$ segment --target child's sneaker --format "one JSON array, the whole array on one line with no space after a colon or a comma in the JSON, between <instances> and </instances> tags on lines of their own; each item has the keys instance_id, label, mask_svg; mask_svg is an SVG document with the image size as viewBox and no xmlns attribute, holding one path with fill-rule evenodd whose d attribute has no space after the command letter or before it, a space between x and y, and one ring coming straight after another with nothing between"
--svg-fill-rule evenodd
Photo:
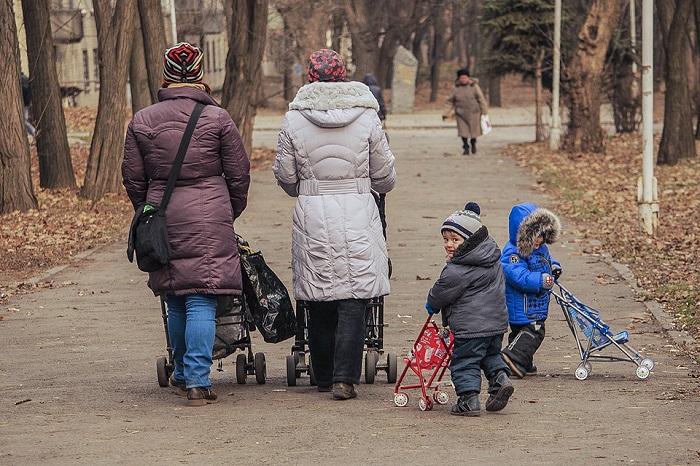
<instances>
[{"instance_id":1,"label":"child's sneaker","mask_svg":"<svg viewBox=\"0 0 700 466\"><path fill-rule=\"evenodd\" d=\"M500 371L495 378L494 382L489 388L490 395L486 403L486 410L492 412L499 411L505 408L511 395L513 394L514 390L512 383L507 375L505 371Z\"/></svg>"},{"instance_id":2,"label":"child's sneaker","mask_svg":"<svg viewBox=\"0 0 700 466\"><path fill-rule=\"evenodd\" d=\"M481 407L479 398L477 394L472 393L472 394L461 395L457 401L457 403L451 407L450 414L462 416L480 416L481 412Z\"/></svg>"}]
</instances>

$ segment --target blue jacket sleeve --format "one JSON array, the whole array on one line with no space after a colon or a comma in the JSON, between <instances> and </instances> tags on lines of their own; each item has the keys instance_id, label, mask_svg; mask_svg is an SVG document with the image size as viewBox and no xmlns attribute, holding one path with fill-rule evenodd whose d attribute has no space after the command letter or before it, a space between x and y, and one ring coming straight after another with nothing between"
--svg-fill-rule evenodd
<instances>
[{"instance_id":1,"label":"blue jacket sleeve","mask_svg":"<svg viewBox=\"0 0 700 466\"><path fill-rule=\"evenodd\" d=\"M521 258L516 262L512 262L509 257L503 257L501 261L507 283L514 288L522 292L529 293L536 293L540 291L542 282L542 273L530 271L526 261Z\"/></svg>"}]
</instances>

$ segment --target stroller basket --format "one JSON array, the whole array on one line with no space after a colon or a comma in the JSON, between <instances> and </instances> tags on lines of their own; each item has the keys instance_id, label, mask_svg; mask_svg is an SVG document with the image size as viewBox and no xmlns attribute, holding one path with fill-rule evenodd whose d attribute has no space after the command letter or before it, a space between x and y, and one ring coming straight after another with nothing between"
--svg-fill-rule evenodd
<instances>
[{"instance_id":1,"label":"stroller basket","mask_svg":"<svg viewBox=\"0 0 700 466\"><path fill-rule=\"evenodd\" d=\"M575 371L575 377L579 380L585 380L591 373L592 367L589 361L593 359L605 361L627 361L636 365L636 376L641 379L646 379L655 365L651 357L643 356L629 345L629 335L627 331L616 333L611 332L610 326L603 321L600 316L600 311L579 301L575 296L560 283L556 282L558 289L552 292L556 301L561 307L568 325L577 343L581 361ZM621 351L624 356L614 356L600 353L608 347L614 347Z\"/></svg>"},{"instance_id":2,"label":"stroller basket","mask_svg":"<svg viewBox=\"0 0 700 466\"><path fill-rule=\"evenodd\" d=\"M446 404L449 400L449 394L441 389L446 384L441 381L450 363L454 341L452 334L445 329L440 329L429 315L422 328L409 354L403 358L405 363L404 369L396 383L394 393L394 401L396 406L402 407L408 405L409 395L402 390L415 389L421 388L421 396L418 403L420 410L424 411L433 409L433 401L439 404ZM409 369L418 377L420 383L408 384L403 383ZM423 371L432 373L427 378ZM432 397L428 395L428 391L433 391Z\"/></svg>"}]
</instances>

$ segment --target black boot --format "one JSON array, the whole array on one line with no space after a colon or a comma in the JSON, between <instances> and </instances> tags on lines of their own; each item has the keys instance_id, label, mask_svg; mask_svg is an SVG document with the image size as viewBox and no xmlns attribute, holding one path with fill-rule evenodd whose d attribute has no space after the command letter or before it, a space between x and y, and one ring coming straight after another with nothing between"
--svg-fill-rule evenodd
<instances>
[{"instance_id":1,"label":"black boot","mask_svg":"<svg viewBox=\"0 0 700 466\"><path fill-rule=\"evenodd\" d=\"M476 154L477 153L476 142L476 138L471 138L471 152L472 154Z\"/></svg>"},{"instance_id":2,"label":"black boot","mask_svg":"<svg viewBox=\"0 0 700 466\"><path fill-rule=\"evenodd\" d=\"M467 138L462 138L463 144L463 155L469 155L470 151L469 142Z\"/></svg>"},{"instance_id":3,"label":"black boot","mask_svg":"<svg viewBox=\"0 0 700 466\"><path fill-rule=\"evenodd\" d=\"M455 404L451 408L450 414L462 416L480 416L481 412L481 407L479 398L477 392L468 392L467 394L461 395Z\"/></svg>"},{"instance_id":4,"label":"black boot","mask_svg":"<svg viewBox=\"0 0 700 466\"><path fill-rule=\"evenodd\" d=\"M506 372L504 371L499 371L492 381L490 381L489 391L490 395L486 403L486 410L493 412L502 410L507 404L510 397L514 393L514 388Z\"/></svg>"}]
</instances>

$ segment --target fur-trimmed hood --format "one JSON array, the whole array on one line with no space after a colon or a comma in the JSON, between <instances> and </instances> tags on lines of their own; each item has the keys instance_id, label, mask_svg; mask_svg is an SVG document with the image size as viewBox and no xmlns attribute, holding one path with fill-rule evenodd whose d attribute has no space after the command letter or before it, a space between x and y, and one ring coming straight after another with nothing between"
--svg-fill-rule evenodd
<instances>
[{"instance_id":1,"label":"fur-trimmed hood","mask_svg":"<svg viewBox=\"0 0 700 466\"><path fill-rule=\"evenodd\" d=\"M542 234L545 244L551 244L557 241L561 231L561 221L555 214L547 209L540 208L531 203L524 203L515 206L511 211L509 218L509 236L510 242L516 245L518 253L524 257L528 257L533 253L535 240Z\"/></svg>"},{"instance_id":2,"label":"fur-trimmed hood","mask_svg":"<svg viewBox=\"0 0 700 466\"><path fill-rule=\"evenodd\" d=\"M323 111L337 109L348 109L357 107L364 108L371 108L376 111L380 109L377 101L369 89L369 87L361 82L352 81L350 82L315 82L304 86L299 89L295 98L289 105L289 110L319 110Z\"/></svg>"}]
</instances>

